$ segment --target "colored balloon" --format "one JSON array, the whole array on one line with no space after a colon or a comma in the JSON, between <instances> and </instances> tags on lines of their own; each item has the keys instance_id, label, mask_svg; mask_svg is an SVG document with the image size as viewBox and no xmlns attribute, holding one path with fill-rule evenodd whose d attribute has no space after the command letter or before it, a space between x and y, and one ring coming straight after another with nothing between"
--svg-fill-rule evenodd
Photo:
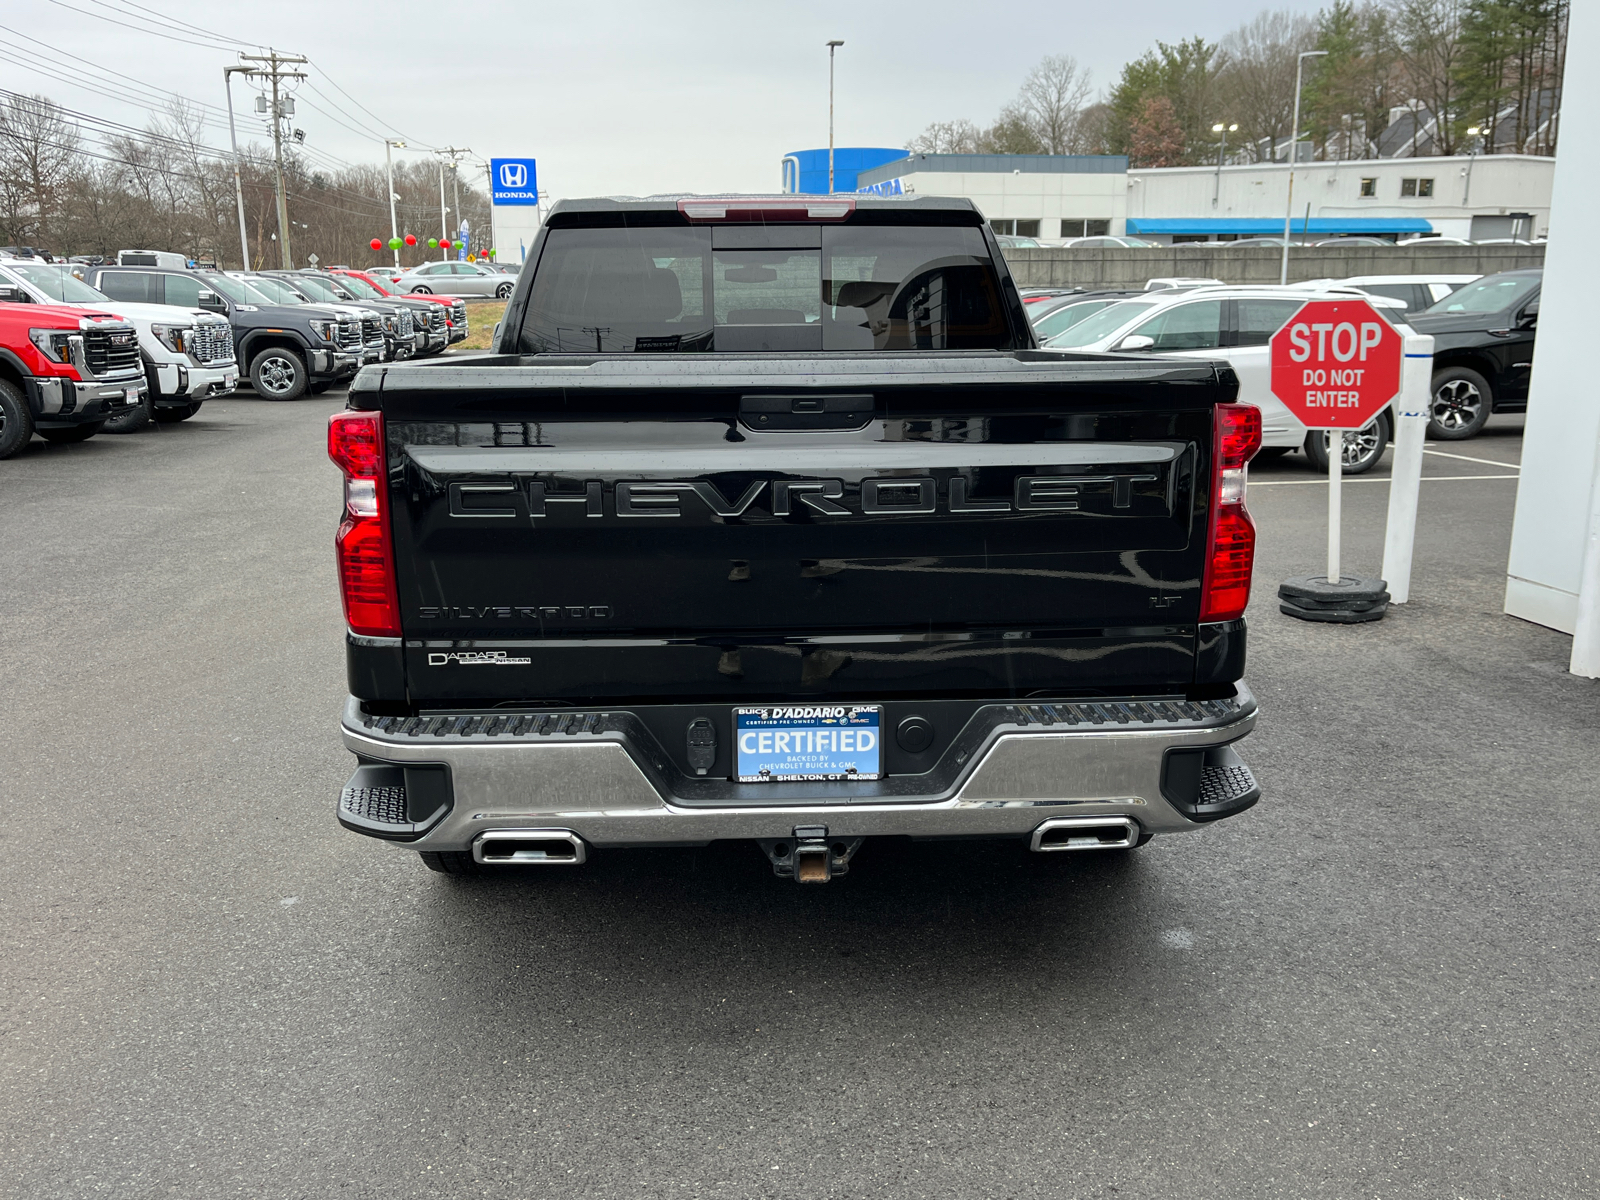
<instances>
[{"instance_id":1,"label":"colored balloon","mask_svg":"<svg viewBox=\"0 0 1600 1200\"><path fill-rule=\"evenodd\" d=\"M431 248L438 248L439 243L437 238L428 238L428 246Z\"/></svg>"},{"instance_id":2,"label":"colored balloon","mask_svg":"<svg viewBox=\"0 0 1600 1200\"><path fill-rule=\"evenodd\" d=\"M415 235L407 234L404 238L404 242L408 247L415 246L417 242L417 239Z\"/></svg>"},{"instance_id":3,"label":"colored balloon","mask_svg":"<svg viewBox=\"0 0 1600 1200\"><path fill-rule=\"evenodd\" d=\"M382 242L378 239L374 238L370 243L371 248L374 250L381 250L382 246Z\"/></svg>"},{"instance_id":4,"label":"colored balloon","mask_svg":"<svg viewBox=\"0 0 1600 1200\"><path fill-rule=\"evenodd\" d=\"M398 249L402 244L401 239L395 237L390 239L389 246L392 249Z\"/></svg>"},{"instance_id":5,"label":"colored balloon","mask_svg":"<svg viewBox=\"0 0 1600 1200\"><path fill-rule=\"evenodd\" d=\"M452 247L451 241L447 238L442 238L439 243L440 248L447 250Z\"/></svg>"}]
</instances>

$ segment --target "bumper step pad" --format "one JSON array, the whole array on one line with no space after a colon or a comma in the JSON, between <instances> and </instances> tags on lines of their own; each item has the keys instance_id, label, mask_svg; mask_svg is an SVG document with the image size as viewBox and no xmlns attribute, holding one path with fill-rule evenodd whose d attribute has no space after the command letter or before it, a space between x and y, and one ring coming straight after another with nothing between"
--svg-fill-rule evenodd
<instances>
[{"instance_id":1,"label":"bumper step pad","mask_svg":"<svg viewBox=\"0 0 1600 1200\"><path fill-rule=\"evenodd\" d=\"M342 789L338 807L338 819L347 829L393 840L409 840L422 835L449 811L452 801L448 770L441 765L399 766L365 763L358 767Z\"/></svg>"}]
</instances>

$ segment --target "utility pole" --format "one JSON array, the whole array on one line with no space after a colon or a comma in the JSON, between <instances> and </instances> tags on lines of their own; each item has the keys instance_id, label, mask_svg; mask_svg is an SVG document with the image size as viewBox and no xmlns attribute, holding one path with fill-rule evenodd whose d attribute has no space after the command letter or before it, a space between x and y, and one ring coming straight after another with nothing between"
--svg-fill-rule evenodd
<instances>
[{"instance_id":1,"label":"utility pole","mask_svg":"<svg viewBox=\"0 0 1600 1200\"><path fill-rule=\"evenodd\" d=\"M293 112L292 100L280 99L280 82L287 79L306 79L305 72L283 70L284 66L305 65L308 61L306 57L295 55L281 55L273 49L266 55L239 54L241 62L267 64L246 69L247 77L269 79L271 84L271 114L276 171L277 201L281 265L284 270L292 270L292 259L285 185L283 170L281 118Z\"/></svg>"},{"instance_id":2,"label":"utility pole","mask_svg":"<svg viewBox=\"0 0 1600 1200\"><path fill-rule=\"evenodd\" d=\"M441 240L450 240L445 193L444 170L445 161L449 158L452 174L456 173L457 164L456 160L459 155L472 153L470 148L448 147L435 152L439 155L439 169L441 220ZM457 216L459 220L459 178L456 174L456 190ZM450 256L449 250L442 250L441 261L448 261Z\"/></svg>"},{"instance_id":3,"label":"utility pole","mask_svg":"<svg viewBox=\"0 0 1600 1200\"><path fill-rule=\"evenodd\" d=\"M1303 65L1306 58L1325 56L1329 51L1304 51L1298 55L1297 64L1295 98L1289 155L1288 194L1284 227L1280 280L1281 285L1287 285L1290 228L1292 217L1295 156L1298 139Z\"/></svg>"},{"instance_id":4,"label":"utility pole","mask_svg":"<svg viewBox=\"0 0 1600 1200\"><path fill-rule=\"evenodd\" d=\"M232 149L234 159L233 168L241 243L241 268L248 272L251 268L248 246L245 211L242 191L241 166L231 94L231 77L233 73L248 73L248 68L241 66L224 67L224 75Z\"/></svg>"},{"instance_id":5,"label":"utility pole","mask_svg":"<svg viewBox=\"0 0 1600 1200\"><path fill-rule=\"evenodd\" d=\"M834 194L835 186L834 161L834 65L836 49L845 43L841 40L830 40L827 44L830 53L829 58L830 81L829 90L829 139L828 162L828 191L830 195Z\"/></svg>"}]
</instances>

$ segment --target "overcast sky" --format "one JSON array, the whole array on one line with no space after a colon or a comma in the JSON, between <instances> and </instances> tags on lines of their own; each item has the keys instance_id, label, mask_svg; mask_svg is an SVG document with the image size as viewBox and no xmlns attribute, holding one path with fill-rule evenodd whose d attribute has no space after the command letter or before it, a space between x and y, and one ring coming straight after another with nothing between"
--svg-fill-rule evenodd
<instances>
[{"instance_id":1,"label":"overcast sky","mask_svg":"<svg viewBox=\"0 0 1600 1200\"><path fill-rule=\"evenodd\" d=\"M1268 6L1314 13L1318 0L1201 5L1191 0L1144 0L1128 6L1098 0L1015 0L1000 7L932 0L909 4L606 0L571 3L463 2L444 5L403 0L377 5L287 0L171 5L148 0L143 9L120 0L0 0L0 25L158 89L171 89L220 108L223 102L221 67L235 60L217 41L268 45L311 58L310 79L324 95L304 92L294 121L317 153L352 162L382 160L381 137L342 127L380 125L336 89L343 89L415 146L468 146L479 156L537 157L540 188L554 196L777 190L783 153L827 144L828 38L844 39L837 61L836 145L898 146L935 119L990 119L1044 54L1069 53L1090 69L1097 89L1111 85L1123 64L1154 44L1199 34L1214 40ZM68 108L141 126L150 114L126 98L134 85L0 31L0 53L13 59L22 45L37 67L3 61L4 88L47 95ZM113 19L214 43L202 48L120 26ZM239 135L263 140L264 126L247 114ZM236 83L235 104L248 114L252 98ZM226 146L226 126L206 130L213 145ZM46 65L79 81L54 79L37 69Z\"/></svg>"}]
</instances>

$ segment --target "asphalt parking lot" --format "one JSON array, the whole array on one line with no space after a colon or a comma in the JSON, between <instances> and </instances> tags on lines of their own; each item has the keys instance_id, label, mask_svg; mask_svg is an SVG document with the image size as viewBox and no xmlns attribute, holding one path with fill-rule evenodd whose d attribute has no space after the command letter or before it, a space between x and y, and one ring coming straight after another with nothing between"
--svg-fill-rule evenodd
<instances>
[{"instance_id":1,"label":"asphalt parking lot","mask_svg":"<svg viewBox=\"0 0 1600 1200\"><path fill-rule=\"evenodd\" d=\"M1595 685L1564 674L1568 639L1500 614L1521 421L1498 419L1476 441L1428 446L1412 602L1372 627L1307 626L1275 611L1276 581L1321 569L1325 490L1298 458L1254 469L1249 503L1261 530L1248 678L1263 704L1259 731L1242 746L1267 797L1241 818L1123 856L1030 856L1008 845L864 848L848 878L811 890L777 880L753 847L607 854L581 869L504 882L451 879L336 827L332 805L351 763L336 734L344 671L331 546L340 479L323 454L325 420L342 393L279 406L244 395L212 402L192 422L60 448L39 443L0 467L0 748L6 919L0 944L0 1194L21 1197L1217 1197L1548 1197L1600 1195L1600 970ZM1377 573L1387 489L1380 472L1351 482L1345 497L1345 564Z\"/></svg>"}]
</instances>

